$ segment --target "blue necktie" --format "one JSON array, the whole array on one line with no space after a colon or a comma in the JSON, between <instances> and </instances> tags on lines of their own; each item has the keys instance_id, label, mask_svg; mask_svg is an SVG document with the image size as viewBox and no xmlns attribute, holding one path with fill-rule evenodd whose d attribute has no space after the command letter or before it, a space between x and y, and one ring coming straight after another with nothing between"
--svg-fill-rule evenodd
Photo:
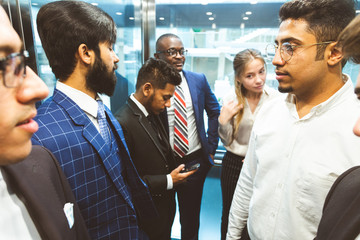
<instances>
[{"instance_id":1,"label":"blue necktie","mask_svg":"<svg viewBox=\"0 0 360 240\"><path fill-rule=\"evenodd\" d=\"M111 144L110 135L108 127L105 113L105 109L102 101L101 100L97 100L98 104L98 108L97 117L100 129L100 133L106 144L109 145Z\"/></svg>"}]
</instances>

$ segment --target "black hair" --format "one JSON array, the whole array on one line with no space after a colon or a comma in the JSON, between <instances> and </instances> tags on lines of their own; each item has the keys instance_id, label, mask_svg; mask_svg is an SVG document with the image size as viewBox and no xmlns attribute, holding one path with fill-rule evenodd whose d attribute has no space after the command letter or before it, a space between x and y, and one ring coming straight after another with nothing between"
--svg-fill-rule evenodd
<instances>
[{"instance_id":1,"label":"black hair","mask_svg":"<svg viewBox=\"0 0 360 240\"><path fill-rule=\"evenodd\" d=\"M294 0L289 2L284 3L280 9L279 15L281 23L282 22L288 19L296 19L294 20L303 19L308 23L310 32L315 35L317 42L336 41L340 33L355 16L355 0ZM316 59L323 59L323 55L326 45L319 45Z\"/></svg>"},{"instance_id":2,"label":"black hair","mask_svg":"<svg viewBox=\"0 0 360 240\"><path fill-rule=\"evenodd\" d=\"M178 71L174 67L163 60L160 59L150 58L144 64L139 71L136 86L136 91L147 82L151 83L155 89L164 89L168 83L176 86L181 83L181 77Z\"/></svg>"},{"instance_id":3,"label":"black hair","mask_svg":"<svg viewBox=\"0 0 360 240\"><path fill-rule=\"evenodd\" d=\"M160 51L161 50L160 48L160 44L163 39L170 38L176 38L180 40L182 40L176 35L171 33L167 33L162 35L157 39L156 44L156 51Z\"/></svg>"},{"instance_id":4,"label":"black hair","mask_svg":"<svg viewBox=\"0 0 360 240\"><path fill-rule=\"evenodd\" d=\"M88 3L80 1L55 1L47 4L41 7L37 16L37 26L40 38L51 68L56 77L61 80L66 80L73 72L76 64L76 60L75 56L79 46L84 43L90 50L94 50L96 56L100 57L99 43L107 42L114 44L116 40L116 26L112 18L105 12L99 8Z\"/></svg>"}]
</instances>

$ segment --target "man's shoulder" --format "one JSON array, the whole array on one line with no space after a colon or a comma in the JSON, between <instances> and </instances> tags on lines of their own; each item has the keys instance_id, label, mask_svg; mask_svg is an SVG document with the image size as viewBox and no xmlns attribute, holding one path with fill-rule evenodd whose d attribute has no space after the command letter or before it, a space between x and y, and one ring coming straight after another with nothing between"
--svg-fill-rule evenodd
<instances>
[{"instance_id":1,"label":"man's shoulder","mask_svg":"<svg viewBox=\"0 0 360 240\"><path fill-rule=\"evenodd\" d=\"M202 79L206 79L204 74L203 73L199 73L185 70L183 70L184 75L187 80L191 79L192 78Z\"/></svg>"},{"instance_id":2,"label":"man's shoulder","mask_svg":"<svg viewBox=\"0 0 360 240\"><path fill-rule=\"evenodd\" d=\"M125 103L114 115L115 118L121 123L126 121L130 119L128 118L132 115L132 111L128 104L129 103Z\"/></svg>"}]
</instances>

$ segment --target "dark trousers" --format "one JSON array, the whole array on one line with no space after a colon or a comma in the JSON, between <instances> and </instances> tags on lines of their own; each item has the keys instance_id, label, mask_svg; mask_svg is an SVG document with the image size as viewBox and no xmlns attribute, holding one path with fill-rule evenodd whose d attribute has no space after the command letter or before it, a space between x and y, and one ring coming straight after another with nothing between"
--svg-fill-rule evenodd
<instances>
[{"instance_id":1,"label":"dark trousers","mask_svg":"<svg viewBox=\"0 0 360 240\"><path fill-rule=\"evenodd\" d=\"M221 180L222 198L223 206L222 210L221 229L221 239L224 240L226 239L227 230L228 226L228 218L233 196L237 183L243 163L242 161L244 157L236 155L228 151L227 151L222 161Z\"/></svg>"},{"instance_id":2,"label":"dark trousers","mask_svg":"<svg viewBox=\"0 0 360 240\"><path fill-rule=\"evenodd\" d=\"M208 159L203 159L199 158L192 161L190 165L196 162L200 162L200 167L197 172L190 176L189 177L186 182L176 187L178 201L179 205L179 209L181 228L181 240L198 240L198 235L200 223L200 212L201 202L203 190L205 179L211 167Z\"/></svg>"}]
</instances>

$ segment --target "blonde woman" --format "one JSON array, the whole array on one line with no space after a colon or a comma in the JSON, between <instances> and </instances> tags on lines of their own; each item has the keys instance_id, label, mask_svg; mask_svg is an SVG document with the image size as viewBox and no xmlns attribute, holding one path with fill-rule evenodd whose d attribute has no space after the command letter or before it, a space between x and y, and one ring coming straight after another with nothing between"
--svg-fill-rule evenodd
<instances>
[{"instance_id":1,"label":"blonde woman","mask_svg":"<svg viewBox=\"0 0 360 240\"><path fill-rule=\"evenodd\" d=\"M259 51L254 49L247 49L236 54L233 62L233 66L235 74L234 82L235 92L224 98L224 103L219 118L219 135L222 142L227 151L222 161L221 183L223 204L221 231L221 239L225 239L227 231L229 211L237 181L240 173L247 149L252 127L257 114L264 103L280 93L270 88L265 85L266 77L266 65L264 60Z\"/></svg>"}]
</instances>

